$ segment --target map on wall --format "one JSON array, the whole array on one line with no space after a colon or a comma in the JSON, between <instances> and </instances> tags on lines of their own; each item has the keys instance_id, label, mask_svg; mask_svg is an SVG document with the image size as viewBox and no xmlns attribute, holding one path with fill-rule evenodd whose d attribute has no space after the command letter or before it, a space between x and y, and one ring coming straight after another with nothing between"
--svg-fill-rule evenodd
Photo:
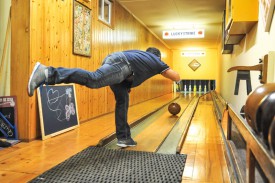
<instances>
[{"instance_id":1,"label":"map on wall","mask_svg":"<svg viewBox=\"0 0 275 183\"><path fill-rule=\"evenodd\" d=\"M85 56L91 56L91 10L87 7L83 5L76 1L74 1L74 10L73 21L74 25L73 36L73 53Z\"/></svg>"}]
</instances>

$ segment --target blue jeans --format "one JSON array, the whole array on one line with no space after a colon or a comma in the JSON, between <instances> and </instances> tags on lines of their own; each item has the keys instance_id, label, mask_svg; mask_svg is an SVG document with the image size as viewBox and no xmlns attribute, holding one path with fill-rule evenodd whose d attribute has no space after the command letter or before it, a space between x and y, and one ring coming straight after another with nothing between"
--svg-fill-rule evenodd
<instances>
[{"instance_id":1,"label":"blue jeans","mask_svg":"<svg viewBox=\"0 0 275 183\"><path fill-rule=\"evenodd\" d=\"M97 71L92 72L85 70L77 68L70 69L61 67L57 68L52 67L48 67L48 79L46 83L50 85L54 84L67 83L74 83L86 86L90 88L99 88L120 83L125 80L128 76L132 74L131 69L126 57L122 53L118 52L113 54L106 57L103 62L101 67L96 70Z\"/></svg>"},{"instance_id":2,"label":"blue jeans","mask_svg":"<svg viewBox=\"0 0 275 183\"><path fill-rule=\"evenodd\" d=\"M127 81L121 82L123 83L112 85L110 86L115 96L116 103L115 112L116 133L117 138L120 139L126 139L131 138L130 128L128 122L128 117L129 97L129 89Z\"/></svg>"},{"instance_id":3,"label":"blue jeans","mask_svg":"<svg viewBox=\"0 0 275 183\"><path fill-rule=\"evenodd\" d=\"M90 88L99 88L107 86L110 86L115 96L116 101L115 116L116 130L116 134L118 139L126 139L131 137L130 128L127 121L129 102L129 95L128 93L131 87L131 83L125 80L126 79L133 74L131 67L126 58L121 52L117 52L106 57L103 62L101 67L96 70L97 71L91 72L77 68L70 69L61 67L57 68L52 67L48 67L48 78L46 84L52 85L56 84L65 83L74 83L86 86Z\"/></svg>"}]
</instances>

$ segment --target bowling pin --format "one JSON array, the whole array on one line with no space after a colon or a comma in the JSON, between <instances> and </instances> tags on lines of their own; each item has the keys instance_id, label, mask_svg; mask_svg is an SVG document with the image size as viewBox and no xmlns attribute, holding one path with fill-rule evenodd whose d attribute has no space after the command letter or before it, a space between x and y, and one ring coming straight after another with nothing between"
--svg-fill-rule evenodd
<instances>
[{"instance_id":1,"label":"bowling pin","mask_svg":"<svg viewBox=\"0 0 275 183\"><path fill-rule=\"evenodd\" d=\"M177 85L176 83L176 88L177 92L180 92L180 85Z\"/></svg>"},{"instance_id":2,"label":"bowling pin","mask_svg":"<svg viewBox=\"0 0 275 183\"><path fill-rule=\"evenodd\" d=\"M186 92L187 89L185 84L184 87L184 94L186 94L187 90Z\"/></svg>"},{"instance_id":3,"label":"bowling pin","mask_svg":"<svg viewBox=\"0 0 275 183\"><path fill-rule=\"evenodd\" d=\"M202 89L200 84L199 87L199 93L201 93Z\"/></svg>"}]
</instances>

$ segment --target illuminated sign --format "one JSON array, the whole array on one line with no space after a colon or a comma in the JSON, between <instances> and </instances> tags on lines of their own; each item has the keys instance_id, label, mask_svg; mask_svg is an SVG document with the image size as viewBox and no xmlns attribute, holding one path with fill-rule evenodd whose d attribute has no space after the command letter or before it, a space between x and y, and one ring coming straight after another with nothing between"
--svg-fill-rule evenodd
<instances>
[{"instance_id":1,"label":"illuminated sign","mask_svg":"<svg viewBox=\"0 0 275 183\"><path fill-rule=\"evenodd\" d=\"M204 51L183 51L182 53L181 51L181 56L188 57L201 57L206 55L206 52Z\"/></svg>"},{"instance_id":2,"label":"illuminated sign","mask_svg":"<svg viewBox=\"0 0 275 183\"><path fill-rule=\"evenodd\" d=\"M171 30L163 31L163 39L179 39L196 38L204 38L204 30L202 29L188 29L186 30Z\"/></svg>"}]
</instances>

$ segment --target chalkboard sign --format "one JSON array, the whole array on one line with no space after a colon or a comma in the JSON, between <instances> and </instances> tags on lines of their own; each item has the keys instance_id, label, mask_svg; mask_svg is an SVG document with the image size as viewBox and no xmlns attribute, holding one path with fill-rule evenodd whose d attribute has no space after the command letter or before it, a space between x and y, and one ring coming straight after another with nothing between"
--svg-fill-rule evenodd
<instances>
[{"instance_id":1,"label":"chalkboard sign","mask_svg":"<svg viewBox=\"0 0 275 183\"><path fill-rule=\"evenodd\" d=\"M63 85L45 86L39 87L38 92L38 98L40 118L41 130L43 140L48 138L62 133L75 128L79 125L77 109L77 105L75 92L75 88L73 84L66 84L68 85Z\"/></svg>"},{"instance_id":2,"label":"chalkboard sign","mask_svg":"<svg viewBox=\"0 0 275 183\"><path fill-rule=\"evenodd\" d=\"M16 97L14 96L2 96L4 97L0 97L0 135L1 139L3 137L7 139L18 139L17 128L17 110Z\"/></svg>"}]
</instances>

